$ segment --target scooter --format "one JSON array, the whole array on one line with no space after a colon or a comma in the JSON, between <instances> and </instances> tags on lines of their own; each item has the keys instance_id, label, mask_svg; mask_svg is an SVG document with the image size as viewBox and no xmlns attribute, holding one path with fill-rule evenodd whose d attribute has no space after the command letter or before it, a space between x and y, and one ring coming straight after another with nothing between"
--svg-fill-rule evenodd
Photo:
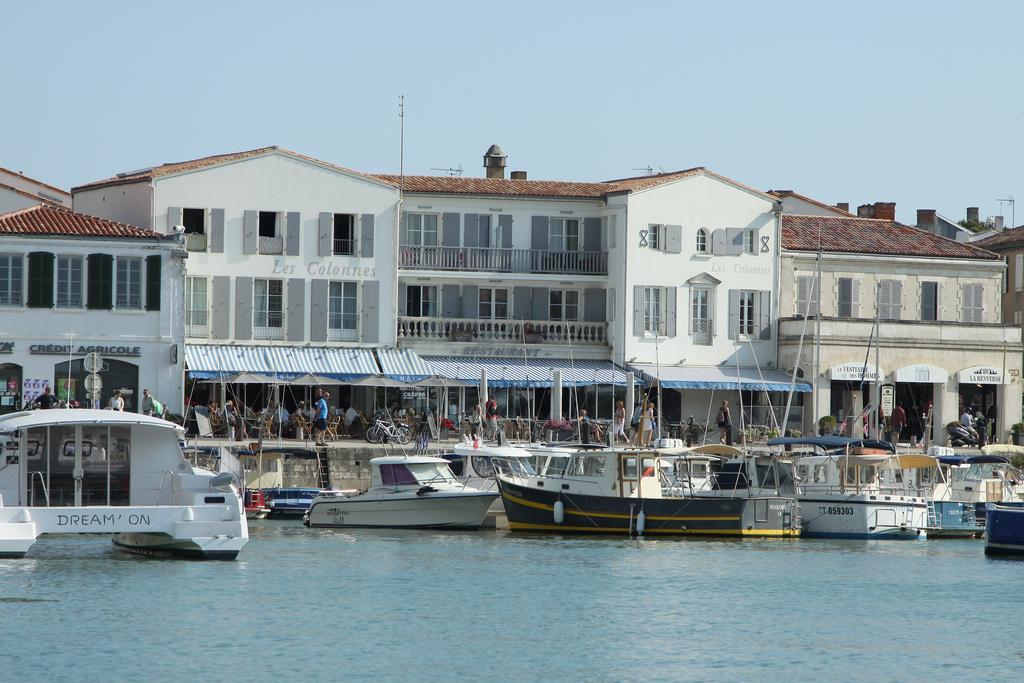
<instances>
[{"instance_id":1,"label":"scooter","mask_svg":"<svg viewBox=\"0 0 1024 683\"><path fill-rule=\"evenodd\" d=\"M951 447L978 446L978 438L969 430L961 424L955 424L947 427Z\"/></svg>"}]
</instances>

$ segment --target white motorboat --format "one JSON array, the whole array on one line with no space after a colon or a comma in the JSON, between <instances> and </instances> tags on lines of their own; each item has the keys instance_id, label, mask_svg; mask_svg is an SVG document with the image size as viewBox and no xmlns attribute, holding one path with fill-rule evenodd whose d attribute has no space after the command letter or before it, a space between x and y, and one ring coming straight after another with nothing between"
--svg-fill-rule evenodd
<instances>
[{"instance_id":1,"label":"white motorboat","mask_svg":"<svg viewBox=\"0 0 1024 683\"><path fill-rule=\"evenodd\" d=\"M483 491L469 486L454 475L447 459L427 456L386 456L371 459L371 486L365 491L352 496L336 491L323 492L314 499L303 522L309 527L345 527L435 529L479 529L483 523L490 507L498 497L498 491Z\"/></svg>"},{"instance_id":2,"label":"white motorboat","mask_svg":"<svg viewBox=\"0 0 1024 683\"><path fill-rule=\"evenodd\" d=\"M471 487L486 491L497 491L495 475L499 467L504 471L516 471L523 475L533 474L532 457L530 452L521 447L503 446L473 445L469 443L454 446L453 452L444 456L450 463L451 469L462 482ZM507 529L508 525L503 505L500 499L496 499L489 508L488 513L482 526L488 529Z\"/></svg>"},{"instance_id":3,"label":"white motorboat","mask_svg":"<svg viewBox=\"0 0 1024 683\"><path fill-rule=\"evenodd\" d=\"M248 540L247 524L233 474L218 474L187 463L179 443L184 431L172 422L135 413L79 409L53 409L13 413L0 418L0 445L4 458L0 466L0 556L23 557L41 534L110 533L117 548L148 554L172 555L206 559L234 559Z\"/></svg>"}]
</instances>

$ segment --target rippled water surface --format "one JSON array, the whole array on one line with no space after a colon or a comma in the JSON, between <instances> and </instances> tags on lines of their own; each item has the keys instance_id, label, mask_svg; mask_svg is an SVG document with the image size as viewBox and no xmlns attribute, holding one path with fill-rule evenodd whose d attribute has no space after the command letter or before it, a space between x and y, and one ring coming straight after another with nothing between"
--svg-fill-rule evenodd
<instances>
[{"instance_id":1,"label":"rippled water surface","mask_svg":"<svg viewBox=\"0 0 1024 683\"><path fill-rule=\"evenodd\" d=\"M151 560L119 553L101 536L39 540L25 560L0 560L0 681L249 680L260 682L374 680L768 680L972 681L1019 680L1024 676L1024 639L1020 634L1024 562L986 559L979 541L655 541L519 536L491 532L471 533L306 530L297 522L254 521L250 541L235 563Z\"/></svg>"}]
</instances>

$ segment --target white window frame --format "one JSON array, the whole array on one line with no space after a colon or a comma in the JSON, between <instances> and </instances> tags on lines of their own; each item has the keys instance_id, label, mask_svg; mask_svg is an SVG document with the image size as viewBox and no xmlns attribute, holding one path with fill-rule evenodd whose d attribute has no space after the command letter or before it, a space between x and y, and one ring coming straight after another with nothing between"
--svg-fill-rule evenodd
<instances>
[{"instance_id":1,"label":"white window frame","mask_svg":"<svg viewBox=\"0 0 1024 683\"><path fill-rule=\"evenodd\" d=\"M358 251L357 237L358 223L358 218L355 214L333 213L331 221L331 254L337 256L352 256L357 255ZM351 237L348 241L349 250L345 252L344 248L346 240L342 238L339 239L336 235L339 227L337 219L342 216L350 218Z\"/></svg>"},{"instance_id":2,"label":"white window frame","mask_svg":"<svg viewBox=\"0 0 1024 683\"><path fill-rule=\"evenodd\" d=\"M441 223L441 219L438 214L428 213L406 213L406 237L409 243L405 246L412 246L416 247L425 246L435 246L440 243L439 236L439 231ZM426 238L428 234L432 234L433 240L429 242ZM432 229L428 229L427 222L433 223ZM433 219L429 221L427 219Z\"/></svg>"},{"instance_id":3,"label":"white window frame","mask_svg":"<svg viewBox=\"0 0 1024 683\"><path fill-rule=\"evenodd\" d=\"M284 280L273 278L256 278L253 283L253 337L259 339L283 339L285 324L284 301ZM274 283L280 291L276 294L272 292ZM260 292L261 285L265 292ZM277 306L272 306L276 302Z\"/></svg>"},{"instance_id":4,"label":"white window frame","mask_svg":"<svg viewBox=\"0 0 1024 683\"><path fill-rule=\"evenodd\" d=\"M478 292L478 319L487 320L510 320L511 308L511 292L509 288L501 287L479 287ZM504 315L501 314L500 307L504 307ZM500 295L504 296L504 301L500 302Z\"/></svg>"},{"instance_id":5,"label":"white window frame","mask_svg":"<svg viewBox=\"0 0 1024 683\"><path fill-rule=\"evenodd\" d=\"M548 238L548 251L572 252L579 251L582 245L582 226L579 218L551 217L549 221ZM570 224L574 226L574 235L569 229Z\"/></svg>"},{"instance_id":6,"label":"white window frame","mask_svg":"<svg viewBox=\"0 0 1024 683\"><path fill-rule=\"evenodd\" d=\"M56 291L55 304L56 308L81 309L84 305L84 257L77 255L57 255L55 278Z\"/></svg>"},{"instance_id":7,"label":"white window frame","mask_svg":"<svg viewBox=\"0 0 1024 683\"><path fill-rule=\"evenodd\" d=\"M693 286L690 291L690 322L692 342L698 345L712 345L714 336L714 318L712 305L714 289L710 286Z\"/></svg>"},{"instance_id":8,"label":"white window frame","mask_svg":"<svg viewBox=\"0 0 1024 683\"><path fill-rule=\"evenodd\" d=\"M208 336L209 328L209 282L206 276L187 276L185 280L185 318L186 336L204 338ZM197 286L201 283L202 295L197 297ZM199 307L195 304L199 301Z\"/></svg>"},{"instance_id":9,"label":"white window frame","mask_svg":"<svg viewBox=\"0 0 1024 683\"><path fill-rule=\"evenodd\" d=\"M740 337L754 337L759 336L758 323L759 314L758 307L759 292L754 290L739 290L739 304L737 313L738 317L738 333Z\"/></svg>"},{"instance_id":10,"label":"white window frame","mask_svg":"<svg viewBox=\"0 0 1024 683\"><path fill-rule=\"evenodd\" d=\"M438 287L435 285L408 285L406 296L406 315L411 317L430 318L438 317ZM420 291L420 310L417 314L408 310L408 292L417 287Z\"/></svg>"},{"instance_id":11,"label":"white window frame","mask_svg":"<svg viewBox=\"0 0 1024 683\"><path fill-rule=\"evenodd\" d=\"M142 310L143 306L142 294L143 290L143 258L138 256L117 256L115 266L115 281L114 285L115 299L115 308L119 310Z\"/></svg>"},{"instance_id":12,"label":"white window frame","mask_svg":"<svg viewBox=\"0 0 1024 683\"><path fill-rule=\"evenodd\" d=\"M709 231L705 228L702 227L697 230L695 244L695 251L699 254L704 254L708 253L708 243L710 238Z\"/></svg>"},{"instance_id":13,"label":"white window frame","mask_svg":"<svg viewBox=\"0 0 1024 683\"><path fill-rule=\"evenodd\" d=\"M751 255L756 254L756 238L757 230L748 229L743 231L743 253Z\"/></svg>"},{"instance_id":14,"label":"white window frame","mask_svg":"<svg viewBox=\"0 0 1024 683\"><path fill-rule=\"evenodd\" d=\"M580 320L580 304L582 300L582 295L579 290L567 289L549 289L548 316L550 321L577 322ZM569 312L574 310L574 314Z\"/></svg>"},{"instance_id":15,"label":"white window frame","mask_svg":"<svg viewBox=\"0 0 1024 683\"><path fill-rule=\"evenodd\" d=\"M663 334L663 329L664 322L662 314L664 292L662 287L649 287L645 286L643 289L643 330L645 335L658 335Z\"/></svg>"},{"instance_id":16,"label":"white window frame","mask_svg":"<svg viewBox=\"0 0 1024 683\"><path fill-rule=\"evenodd\" d=\"M22 254L5 253L0 255L0 305L7 306L24 306L25 296L24 292L26 284L24 258Z\"/></svg>"},{"instance_id":17,"label":"white window frame","mask_svg":"<svg viewBox=\"0 0 1024 683\"><path fill-rule=\"evenodd\" d=\"M660 224L650 224L648 227L647 245L650 250L661 251L663 248L664 236L664 225Z\"/></svg>"},{"instance_id":18,"label":"white window frame","mask_svg":"<svg viewBox=\"0 0 1024 683\"><path fill-rule=\"evenodd\" d=\"M358 339L358 322L359 318L358 299L358 281L330 281L328 288L328 340L333 341L346 341Z\"/></svg>"}]
</instances>

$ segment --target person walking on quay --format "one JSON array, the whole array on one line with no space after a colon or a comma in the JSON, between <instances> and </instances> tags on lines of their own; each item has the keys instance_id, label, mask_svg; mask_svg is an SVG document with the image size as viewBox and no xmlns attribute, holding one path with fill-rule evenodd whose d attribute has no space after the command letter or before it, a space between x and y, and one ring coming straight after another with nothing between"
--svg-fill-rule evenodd
<instances>
[{"instance_id":1,"label":"person walking on quay","mask_svg":"<svg viewBox=\"0 0 1024 683\"><path fill-rule=\"evenodd\" d=\"M34 404L42 409L52 409L57 403L57 398L53 395L49 386L46 386L42 394L36 398Z\"/></svg>"},{"instance_id":2,"label":"person walking on quay","mask_svg":"<svg viewBox=\"0 0 1024 683\"><path fill-rule=\"evenodd\" d=\"M236 441L241 441L248 438L243 417L236 407L233 401L230 400L225 403L225 410L226 418L230 431L230 436Z\"/></svg>"},{"instance_id":3,"label":"person walking on quay","mask_svg":"<svg viewBox=\"0 0 1024 683\"><path fill-rule=\"evenodd\" d=\"M646 447L650 445L656 427L655 418L655 407L653 402L648 402L646 407L643 412L641 423L640 442L642 446Z\"/></svg>"},{"instance_id":4,"label":"person walking on quay","mask_svg":"<svg viewBox=\"0 0 1024 683\"><path fill-rule=\"evenodd\" d=\"M315 445L322 446L326 444L324 440L327 428L328 406L327 399L331 396L328 392L321 390L318 400L315 405L315 417L313 425L313 433Z\"/></svg>"},{"instance_id":5,"label":"person walking on quay","mask_svg":"<svg viewBox=\"0 0 1024 683\"><path fill-rule=\"evenodd\" d=\"M471 414L467 417L467 421L470 435L473 440L477 439L480 433L482 421L482 414L480 404L476 403Z\"/></svg>"},{"instance_id":6,"label":"person walking on quay","mask_svg":"<svg viewBox=\"0 0 1024 683\"><path fill-rule=\"evenodd\" d=\"M164 412L164 408L163 404L153 397L149 389L147 388L143 390L142 414L149 416L162 417Z\"/></svg>"},{"instance_id":7,"label":"person walking on quay","mask_svg":"<svg viewBox=\"0 0 1024 683\"><path fill-rule=\"evenodd\" d=\"M497 438L497 429L498 405L493 396L490 396L485 407L486 411L487 427L486 431L489 438L493 440Z\"/></svg>"},{"instance_id":8,"label":"person walking on quay","mask_svg":"<svg viewBox=\"0 0 1024 683\"><path fill-rule=\"evenodd\" d=\"M716 421L720 431L720 443L728 445L732 445L732 427L731 416L727 400L723 402L717 415Z\"/></svg>"},{"instance_id":9,"label":"person walking on quay","mask_svg":"<svg viewBox=\"0 0 1024 683\"><path fill-rule=\"evenodd\" d=\"M901 433L907 423L907 418L906 413L901 403L898 403L894 409L892 415L892 438L895 443L899 442Z\"/></svg>"},{"instance_id":10,"label":"person walking on quay","mask_svg":"<svg viewBox=\"0 0 1024 683\"><path fill-rule=\"evenodd\" d=\"M629 442L624 430L626 413L623 401L619 400L616 403L613 419L613 439L617 442L620 438L624 442Z\"/></svg>"},{"instance_id":11,"label":"person walking on quay","mask_svg":"<svg viewBox=\"0 0 1024 683\"><path fill-rule=\"evenodd\" d=\"M121 390L115 390L109 402L108 407L109 409L123 412L125 408L125 402L121 395Z\"/></svg>"}]
</instances>

